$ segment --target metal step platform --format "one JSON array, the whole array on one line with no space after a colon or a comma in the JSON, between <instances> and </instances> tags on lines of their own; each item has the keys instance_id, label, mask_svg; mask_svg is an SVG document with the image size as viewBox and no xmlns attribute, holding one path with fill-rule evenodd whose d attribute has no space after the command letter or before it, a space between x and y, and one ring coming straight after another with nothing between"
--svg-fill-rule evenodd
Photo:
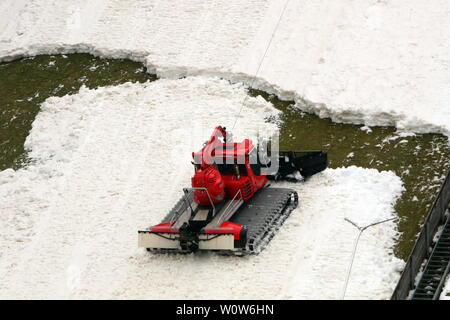
<instances>
[{"instance_id":1,"label":"metal step platform","mask_svg":"<svg viewBox=\"0 0 450 320\"><path fill-rule=\"evenodd\" d=\"M450 217L448 217L445 223L441 234L434 246L431 255L424 268L423 273L412 296L412 300L438 300L442 290L445 285L446 279L450 271Z\"/></svg>"},{"instance_id":2,"label":"metal step platform","mask_svg":"<svg viewBox=\"0 0 450 320\"><path fill-rule=\"evenodd\" d=\"M298 205L298 195L296 191L288 188L275 188L267 187L258 191L253 198L244 202L240 199L232 199L224 202L215 207L217 211L216 217L211 220L207 226L214 226L226 220L243 226L246 230L246 241L243 246L232 250L214 250L221 254L230 255L240 255L257 254L264 249L290 214ZM177 203L160 223L166 223L172 221L178 221L174 224L177 226L182 222L187 221L187 213L190 213L190 206L195 210L199 210L193 202L193 193L184 195L188 198L181 198ZM176 248L147 248L148 251L163 253L189 253L192 251ZM151 233L151 230L143 230L139 233ZM226 214L229 211L235 213L232 215ZM218 217L223 217L217 221Z\"/></svg>"}]
</instances>

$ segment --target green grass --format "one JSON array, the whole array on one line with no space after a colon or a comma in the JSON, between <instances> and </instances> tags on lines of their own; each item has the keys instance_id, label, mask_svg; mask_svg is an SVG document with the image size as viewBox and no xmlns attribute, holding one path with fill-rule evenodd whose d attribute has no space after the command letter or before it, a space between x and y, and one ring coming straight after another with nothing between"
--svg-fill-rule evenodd
<instances>
[{"instance_id":1,"label":"green grass","mask_svg":"<svg viewBox=\"0 0 450 320\"><path fill-rule=\"evenodd\" d=\"M14 61L6 63L0 63L0 171L9 168L18 168L27 162L24 147L24 142L31 128L32 123L40 109L40 105L47 97L77 93L82 85L92 89L101 86L115 85L130 81L135 82L143 82L157 79L154 75L148 74L142 64L127 60L99 59L87 54L73 54L68 56L60 55L55 56L43 55Z\"/></svg>"},{"instance_id":2,"label":"green grass","mask_svg":"<svg viewBox=\"0 0 450 320\"><path fill-rule=\"evenodd\" d=\"M302 112L294 106L294 101L283 101L272 95L256 90L251 90L251 96L259 95L271 102L275 107L283 112L281 117L280 144L280 149L303 150L321 149L328 152L329 163L331 168L353 165L381 170L392 170L402 179L406 190L396 204L395 208L400 218L398 228L401 234L397 242L395 250L396 256L404 259L408 257L424 219L443 180L450 167L450 146L446 137L439 134L418 134L413 136L390 139L395 136L396 129L392 127L372 127L370 133L361 130L362 125L337 124L328 119L322 119L314 115Z\"/></svg>"}]
</instances>

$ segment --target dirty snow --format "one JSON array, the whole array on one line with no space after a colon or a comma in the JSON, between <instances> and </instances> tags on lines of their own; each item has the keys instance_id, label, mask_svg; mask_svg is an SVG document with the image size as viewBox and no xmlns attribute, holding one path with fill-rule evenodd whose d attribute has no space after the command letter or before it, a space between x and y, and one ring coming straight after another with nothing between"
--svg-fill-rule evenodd
<instances>
[{"instance_id":1,"label":"dirty snow","mask_svg":"<svg viewBox=\"0 0 450 320\"><path fill-rule=\"evenodd\" d=\"M114 0L80 1L66 0L31 0L27 1L3 0L0 6L0 61L41 53L86 52L111 57L127 57L144 62L151 70L163 77L179 77L185 75L213 75L252 84L258 65L262 61L261 69L256 79L255 86L283 97L296 100L298 107L339 122L392 125L417 132L433 131L448 134L450 130L450 85L450 42L448 28L450 4L447 0L392 1L388 0L304 0L290 1L264 60L263 56L286 2L273 0L238 0L220 1L200 0L184 1L138 0L122 1Z\"/></svg>"},{"instance_id":2,"label":"dirty snow","mask_svg":"<svg viewBox=\"0 0 450 320\"><path fill-rule=\"evenodd\" d=\"M443 289L440 298L440 300L450 300L450 276L448 276L445 287Z\"/></svg>"},{"instance_id":3,"label":"dirty snow","mask_svg":"<svg viewBox=\"0 0 450 320\"><path fill-rule=\"evenodd\" d=\"M345 216L362 225L396 215L392 206L402 191L401 181L394 173L354 167L326 170L304 183L282 183L299 191L301 203L267 248L260 255L241 258L202 253L187 255L155 255L137 247L137 230L159 222L181 194L181 187L189 184L191 174L190 155L207 138L219 118L224 122L232 121L246 95L244 86L214 78L195 77L178 80L162 80L141 84L127 84L93 90L82 88L78 94L46 100L34 123L26 144L33 162L29 167L14 171L10 169L0 172L0 237L2 248L0 259L0 298L158 298L253 299L286 298L340 298L357 229L344 221ZM395 223L390 222L366 231L361 238L348 291L347 298L389 298L403 263L392 255L393 239L397 236ZM275 125L265 122L265 118L278 114L271 104L260 98L248 98L240 115L245 118L235 130L235 138L272 134L276 129Z\"/></svg>"}]
</instances>

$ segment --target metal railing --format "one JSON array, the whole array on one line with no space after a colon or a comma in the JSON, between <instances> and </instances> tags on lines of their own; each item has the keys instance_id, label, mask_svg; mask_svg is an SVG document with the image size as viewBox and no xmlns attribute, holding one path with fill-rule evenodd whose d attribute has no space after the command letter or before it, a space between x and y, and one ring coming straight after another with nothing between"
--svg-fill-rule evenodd
<instances>
[{"instance_id":1,"label":"metal railing","mask_svg":"<svg viewBox=\"0 0 450 320\"><path fill-rule=\"evenodd\" d=\"M228 204L224 210L222 215L219 219L217 223L218 227L224 221L229 219L230 217L230 213L234 213L235 211L234 212L234 207L231 207L232 203L235 201L237 196L239 195L241 196L240 200L243 202L242 198L243 200L241 189L239 189L231 200ZM233 208L232 210L228 212L229 208ZM236 206L236 204L233 205Z\"/></svg>"},{"instance_id":2,"label":"metal railing","mask_svg":"<svg viewBox=\"0 0 450 320\"><path fill-rule=\"evenodd\" d=\"M191 187L189 188L183 188L183 191L185 195L184 199L186 199L188 194L190 193L188 192L194 191L194 192L198 190L204 192L206 192L207 195L210 203L213 209L213 216L215 216L216 210L215 206L213 202L209 192L207 188L203 187ZM194 211L191 206L190 203L187 203L189 206L191 210L191 213L195 212ZM188 200L184 200L186 201Z\"/></svg>"},{"instance_id":3,"label":"metal railing","mask_svg":"<svg viewBox=\"0 0 450 320\"><path fill-rule=\"evenodd\" d=\"M438 227L445 222L445 215L450 203L450 171L449 171L431 208L428 214L419 236L416 241L415 245L406 263L405 267L394 291L391 297L392 300L403 300L408 298L410 291L415 288L415 279L422 266L424 259L428 257L430 253L429 249L432 243L433 237L436 232Z\"/></svg>"}]
</instances>

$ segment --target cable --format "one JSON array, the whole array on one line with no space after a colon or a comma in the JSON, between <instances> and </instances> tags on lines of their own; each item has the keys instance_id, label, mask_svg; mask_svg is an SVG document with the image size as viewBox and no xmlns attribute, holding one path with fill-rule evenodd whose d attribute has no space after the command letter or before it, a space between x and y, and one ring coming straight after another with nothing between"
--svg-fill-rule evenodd
<instances>
[{"instance_id":1,"label":"cable","mask_svg":"<svg viewBox=\"0 0 450 320\"><path fill-rule=\"evenodd\" d=\"M249 88L252 88L263 62L270 47L275 34L279 26L285 11L287 7L290 0L287 0L273 32L264 53L262 58L259 64L251 84ZM248 99L248 94L247 94L235 119L232 129L233 130L237 122L239 116L247 99Z\"/></svg>"}]
</instances>

